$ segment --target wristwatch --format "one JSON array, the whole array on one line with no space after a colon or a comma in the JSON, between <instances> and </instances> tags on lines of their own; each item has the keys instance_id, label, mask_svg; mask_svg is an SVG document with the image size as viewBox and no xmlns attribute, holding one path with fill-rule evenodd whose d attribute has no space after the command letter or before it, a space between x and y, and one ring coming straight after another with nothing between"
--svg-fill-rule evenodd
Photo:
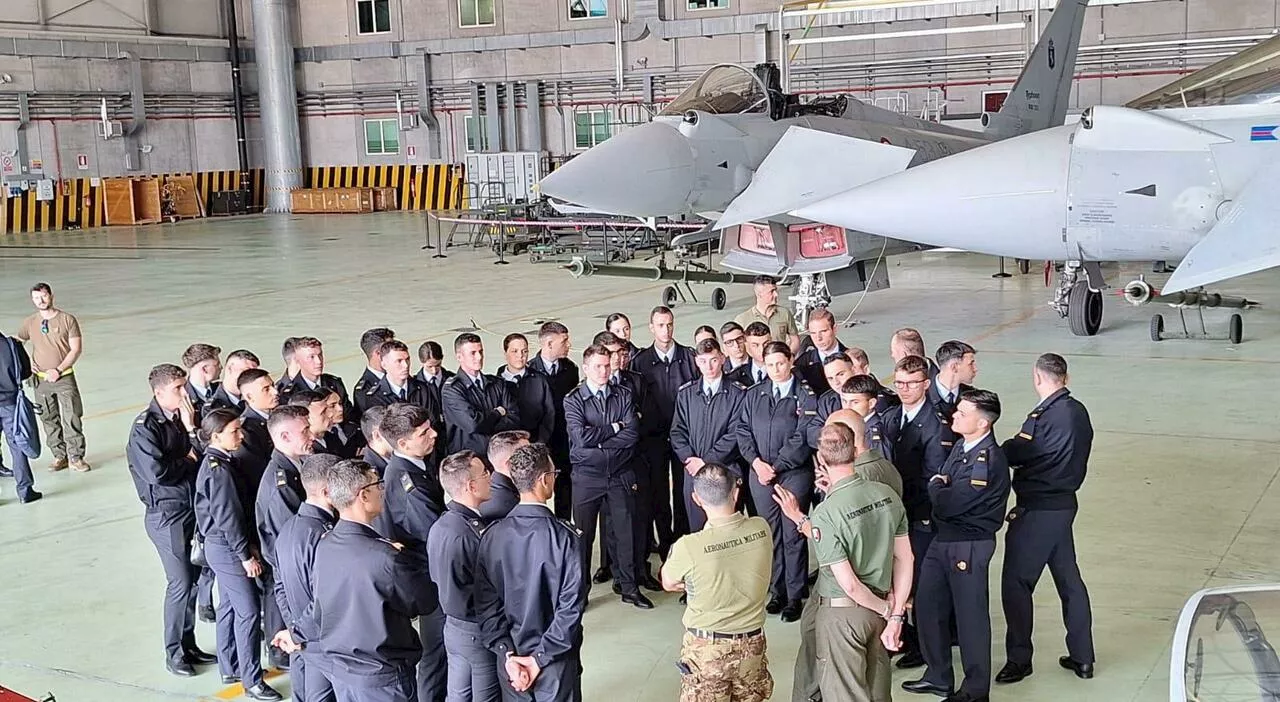
<instances>
[{"instance_id":1,"label":"wristwatch","mask_svg":"<svg viewBox=\"0 0 1280 702\"><path fill-rule=\"evenodd\" d=\"M888 621L893 622L905 623L906 619L904 614L895 614L888 617Z\"/></svg>"}]
</instances>

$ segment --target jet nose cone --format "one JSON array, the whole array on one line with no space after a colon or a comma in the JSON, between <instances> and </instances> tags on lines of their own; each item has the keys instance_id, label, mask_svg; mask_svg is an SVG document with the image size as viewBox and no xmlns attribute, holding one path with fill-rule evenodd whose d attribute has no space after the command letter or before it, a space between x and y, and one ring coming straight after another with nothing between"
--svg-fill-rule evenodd
<instances>
[{"instance_id":1,"label":"jet nose cone","mask_svg":"<svg viewBox=\"0 0 1280 702\"><path fill-rule=\"evenodd\" d=\"M640 217L671 215L685 211L691 202L694 183L694 153L687 139L674 127L664 123L654 122L625 130L574 158L541 180L540 191L549 197L601 213Z\"/></svg>"}]
</instances>

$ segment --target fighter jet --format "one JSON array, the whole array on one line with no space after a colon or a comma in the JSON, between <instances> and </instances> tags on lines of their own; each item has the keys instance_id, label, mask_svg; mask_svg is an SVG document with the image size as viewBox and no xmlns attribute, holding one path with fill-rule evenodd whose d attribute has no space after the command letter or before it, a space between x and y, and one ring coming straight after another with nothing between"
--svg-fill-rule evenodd
<instances>
[{"instance_id":1,"label":"fighter jet","mask_svg":"<svg viewBox=\"0 0 1280 702\"><path fill-rule=\"evenodd\" d=\"M644 219L674 215L697 215L741 224L720 236L724 267L743 272L800 276L793 299L801 313L829 301L830 295L888 287L887 268L870 265L881 256L920 249L918 243L895 241L785 216L785 204L822 199L849 187L997 140L1047 128L1064 122L1087 0L1062 0L1000 112L984 115L985 132L956 128L886 110L842 96L806 102L781 92L777 68L765 63L753 70L722 64L709 69L649 123L628 129L574 158L541 180L540 189L555 206ZM761 170L767 156L788 144L785 135L799 127L814 137L786 149L795 158L771 174ZM851 145L838 159L825 149L829 139ZM769 189L748 187L763 175L772 175ZM673 238L673 247L709 234L704 233Z\"/></svg>"},{"instance_id":2,"label":"fighter jet","mask_svg":"<svg viewBox=\"0 0 1280 702\"><path fill-rule=\"evenodd\" d=\"M1123 287L1125 298L1132 303L1166 302L1182 309L1224 305L1247 307L1250 301L1205 294L1200 287L1280 264L1280 246L1273 235L1280 208L1274 189L1280 180L1280 40L1278 36L1122 107L1096 106L1084 111L1078 124L1058 127L984 146L868 183L849 178L845 191L818 201L796 199L797 206L784 209L792 215L901 240L1003 256L1066 262L1053 304L1077 335L1095 335L1101 326L1103 277L1099 263L1119 261L1182 261L1160 293L1141 278ZM833 160L860 154L866 146L849 140L843 153L829 138L823 141ZM769 160L800 157L804 150L771 152ZM1241 322L1234 316L1229 338L1238 342ZM1159 340L1162 320L1153 317L1152 337ZM751 188L770 186L757 177Z\"/></svg>"}]
</instances>

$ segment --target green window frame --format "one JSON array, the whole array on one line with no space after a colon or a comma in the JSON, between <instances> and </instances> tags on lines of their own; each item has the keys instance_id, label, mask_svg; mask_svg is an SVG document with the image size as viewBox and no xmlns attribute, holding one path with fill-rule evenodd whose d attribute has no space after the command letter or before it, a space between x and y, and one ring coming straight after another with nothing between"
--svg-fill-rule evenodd
<instances>
[{"instance_id":1,"label":"green window frame","mask_svg":"<svg viewBox=\"0 0 1280 702\"><path fill-rule=\"evenodd\" d=\"M390 8L390 0L357 0L356 4L357 16L357 34L364 35L387 33L391 31Z\"/></svg>"},{"instance_id":2,"label":"green window frame","mask_svg":"<svg viewBox=\"0 0 1280 702\"><path fill-rule=\"evenodd\" d=\"M398 119L364 119L366 154L371 156L396 155L400 153L400 133Z\"/></svg>"},{"instance_id":3,"label":"green window frame","mask_svg":"<svg viewBox=\"0 0 1280 702\"><path fill-rule=\"evenodd\" d=\"M574 144L576 149L581 150L588 149L602 143L612 136L612 122L608 110L584 110L574 112Z\"/></svg>"},{"instance_id":4,"label":"green window frame","mask_svg":"<svg viewBox=\"0 0 1280 702\"><path fill-rule=\"evenodd\" d=\"M458 0L459 18L460 28L493 26L495 22L495 6L496 0Z\"/></svg>"}]
</instances>

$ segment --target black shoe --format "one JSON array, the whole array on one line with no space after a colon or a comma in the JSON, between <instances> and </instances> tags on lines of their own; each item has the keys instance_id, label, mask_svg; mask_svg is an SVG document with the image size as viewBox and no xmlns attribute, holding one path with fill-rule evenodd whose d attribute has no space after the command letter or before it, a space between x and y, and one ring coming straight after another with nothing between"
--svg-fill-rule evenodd
<instances>
[{"instance_id":1,"label":"black shoe","mask_svg":"<svg viewBox=\"0 0 1280 702\"><path fill-rule=\"evenodd\" d=\"M20 499L20 503L26 504L38 501L43 498L43 493L33 490L31 490L28 494Z\"/></svg>"},{"instance_id":2,"label":"black shoe","mask_svg":"<svg viewBox=\"0 0 1280 702\"><path fill-rule=\"evenodd\" d=\"M172 674L181 677L193 677L197 674L192 664L184 660L175 661L171 660L166 660L166 669Z\"/></svg>"},{"instance_id":3,"label":"black shoe","mask_svg":"<svg viewBox=\"0 0 1280 702\"><path fill-rule=\"evenodd\" d=\"M214 623L216 620L216 609L211 605L198 607L197 614L200 621L208 623Z\"/></svg>"},{"instance_id":4,"label":"black shoe","mask_svg":"<svg viewBox=\"0 0 1280 702\"><path fill-rule=\"evenodd\" d=\"M1070 656L1063 656L1059 658L1059 663L1062 668L1073 671L1077 677L1084 679L1091 679L1094 675L1094 665L1091 663L1079 663L1070 658Z\"/></svg>"},{"instance_id":5,"label":"black shoe","mask_svg":"<svg viewBox=\"0 0 1280 702\"><path fill-rule=\"evenodd\" d=\"M663 587L654 576L647 574L640 579L639 585L645 589L656 592L663 592Z\"/></svg>"},{"instance_id":6,"label":"black shoe","mask_svg":"<svg viewBox=\"0 0 1280 702\"><path fill-rule=\"evenodd\" d=\"M244 692L244 696L256 700L262 700L274 702L284 699L282 695L269 685L264 682L250 688L246 688Z\"/></svg>"},{"instance_id":7,"label":"black shoe","mask_svg":"<svg viewBox=\"0 0 1280 702\"><path fill-rule=\"evenodd\" d=\"M902 689L908 692L920 694L932 694L941 697L950 697L953 692L949 688L931 683L923 679L906 681L901 684Z\"/></svg>"},{"instance_id":8,"label":"black shoe","mask_svg":"<svg viewBox=\"0 0 1280 702\"><path fill-rule=\"evenodd\" d=\"M777 596L772 596L768 602L766 607L766 611L768 614L775 615L780 613L786 605L786 601L784 598Z\"/></svg>"},{"instance_id":9,"label":"black shoe","mask_svg":"<svg viewBox=\"0 0 1280 702\"><path fill-rule=\"evenodd\" d=\"M592 582L596 584L602 584L613 579L612 570L606 567L600 567L593 576Z\"/></svg>"},{"instance_id":10,"label":"black shoe","mask_svg":"<svg viewBox=\"0 0 1280 702\"><path fill-rule=\"evenodd\" d=\"M1012 662L1008 662L995 676L995 682L1000 683L1016 683L1033 674L1032 664L1020 664Z\"/></svg>"},{"instance_id":11,"label":"black shoe","mask_svg":"<svg viewBox=\"0 0 1280 702\"><path fill-rule=\"evenodd\" d=\"M796 622L801 618L804 604L802 600L790 600L781 611L781 620L786 623Z\"/></svg>"},{"instance_id":12,"label":"black shoe","mask_svg":"<svg viewBox=\"0 0 1280 702\"><path fill-rule=\"evenodd\" d=\"M631 594L625 594L621 596L622 601L635 607L641 609L650 610L654 608L654 604L646 596L639 592Z\"/></svg>"},{"instance_id":13,"label":"black shoe","mask_svg":"<svg viewBox=\"0 0 1280 702\"><path fill-rule=\"evenodd\" d=\"M896 669L909 669L921 667L925 664L922 653L918 650L911 649L906 651L903 655L895 664Z\"/></svg>"},{"instance_id":14,"label":"black shoe","mask_svg":"<svg viewBox=\"0 0 1280 702\"><path fill-rule=\"evenodd\" d=\"M218 658L214 655L193 647L184 651L184 659L189 663L193 665L200 665L216 663Z\"/></svg>"},{"instance_id":15,"label":"black shoe","mask_svg":"<svg viewBox=\"0 0 1280 702\"><path fill-rule=\"evenodd\" d=\"M239 675L221 675L221 683L228 685L238 683L242 680Z\"/></svg>"},{"instance_id":16,"label":"black shoe","mask_svg":"<svg viewBox=\"0 0 1280 702\"><path fill-rule=\"evenodd\" d=\"M622 588L620 584L616 581L614 581L611 587L612 590L615 595L622 595Z\"/></svg>"},{"instance_id":17,"label":"black shoe","mask_svg":"<svg viewBox=\"0 0 1280 702\"><path fill-rule=\"evenodd\" d=\"M0 466L0 478L13 478L14 476L13 470L11 468L4 466Z\"/></svg>"}]
</instances>

